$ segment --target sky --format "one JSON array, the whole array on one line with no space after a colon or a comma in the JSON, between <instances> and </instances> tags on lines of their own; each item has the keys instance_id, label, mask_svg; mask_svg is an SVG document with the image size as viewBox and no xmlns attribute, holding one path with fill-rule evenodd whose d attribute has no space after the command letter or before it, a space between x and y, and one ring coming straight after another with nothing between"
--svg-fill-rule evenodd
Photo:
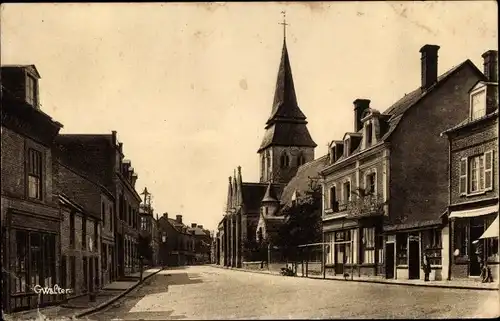
<instances>
[{"instance_id":1,"label":"sky","mask_svg":"<svg viewBox=\"0 0 500 321\"><path fill-rule=\"evenodd\" d=\"M353 101L358 98L370 99L372 108L383 111L399 98L420 85L420 48L427 43L439 45L439 74L468 59L483 70L481 54L490 49L498 49L497 4L493 1L427 2L390 2L207 3L95 4L1 4L1 64L34 64L41 75L39 86L42 110L64 125L61 133L110 133L115 129L124 145L124 152L139 176L136 187L140 193L146 186L153 195L152 202L157 214L168 212L170 217L180 214L186 224L197 223L214 230L224 214L228 180L238 165L242 167L243 181L259 181L259 164L257 150L263 137L265 122L270 115L283 39L282 11L287 11L287 43L299 106L308 118L309 131L317 144L316 158L326 154L328 142L338 139L353 128Z\"/></svg>"}]
</instances>

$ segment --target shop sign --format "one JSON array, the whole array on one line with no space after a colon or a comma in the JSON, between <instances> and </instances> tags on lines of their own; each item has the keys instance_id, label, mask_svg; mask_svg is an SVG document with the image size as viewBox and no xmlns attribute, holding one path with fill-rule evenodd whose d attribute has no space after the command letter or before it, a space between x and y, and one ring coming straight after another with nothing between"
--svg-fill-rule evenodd
<instances>
[{"instance_id":1,"label":"shop sign","mask_svg":"<svg viewBox=\"0 0 500 321\"><path fill-rule=\"evenodd\" d=\"M409 235L409 239L410 243L412 241L417 241L418 243L419 239L419 236L415 235Z\"/></svg>"}]
</instances>

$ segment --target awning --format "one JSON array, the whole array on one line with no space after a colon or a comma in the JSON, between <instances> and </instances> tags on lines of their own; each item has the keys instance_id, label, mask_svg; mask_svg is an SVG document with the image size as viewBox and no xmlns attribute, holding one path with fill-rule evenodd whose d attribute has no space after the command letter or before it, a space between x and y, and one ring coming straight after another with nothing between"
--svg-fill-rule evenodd
<instances>
[{"instance_id":1,"label":"awning","mask_svg":"<svg viewBox=\"0 0 500 321\"><path fill-rule=\"evenodd\" d=\"M499 237L499 217L498 214L496 218L484 233L479 239L492 238Z\"/></svg>"},{"instance_id":2,"label":"awning","mask_svg":"<svg viewBox=\"0 0 500 321\"><path fill-rule=\"evenodd\" d=\"M455 211L451 212L449 218L457 217L458 218L470 217L474 217L486 215L498 212L498 204L493 206L486 207L475 209L459 211Z\"/></svg>"}]
</instances>

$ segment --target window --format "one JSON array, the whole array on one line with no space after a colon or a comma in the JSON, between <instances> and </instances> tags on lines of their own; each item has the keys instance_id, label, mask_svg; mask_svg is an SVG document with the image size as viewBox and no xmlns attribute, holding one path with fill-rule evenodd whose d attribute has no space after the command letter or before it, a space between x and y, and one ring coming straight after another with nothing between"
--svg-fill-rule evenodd
<instances>
[{"instance_id":1,"label":"window","mask_svg":"<svg viewBox=\"0 0 500 321\"><path fill-rule=\"evenodd\" d=\"M82 249L85 250L86 248L87 242L87 238L86 219L83 215L82 220Z\"/></svg>"},{"instance_id":2,"label":"window","mask_svg":"<svg viewBox=\"0 0 500 321\"><path fill-rule=\"evenodd\" d=\"M73 212L71 212L69 216L70 222L70 246L71 248L75 248L75 213Z\"/></svg>"},{"instance_id":3,"label":"window","mask_svg":"<svg viewBox=\"0 0 500 321\"><path fill-rule=\"evenodd\" d=\"M482 117L486 115L486 92L487 91L483 90L479 92L471 95L471 118L472 120L481 118Z\"/></svg>"},{"instance_id":4,"label":"window","mask_svg":"<svg viewBox=\"0 0 500 321\"><path fill-rule=\"evenodd\" d=\"M28 271L27 267L28 261L28 232L24 231L16 231L16 254L15 271L16 275L14 287L14 293L20 293L27 292L27 285Z\"/></svg>"},{"instance_id":5,"label":"window","mask_svg":"<svg viewBox=\"0 0 500 321\"><path fill-rule=\"evenodd\" d=\"M383 254L384 248L384 239L383 235L380 235L376 236L377 241L378 259L378 263L380 264L384 263L384 252Z\"/></svg>"},{"instance_id":6,"label":"window","mask_svg":"<svg viewBox=\"0 0 500 321\"><path fill-rule=\"evenodd\" d=\"M460 160L459 189L460 195L464 195L482 192L492 190L493 186L493 151L490 150L482 154L467 158L463 158Z\"/></svg>"},{"instance_id":7,"label":"window","mask_svg":"<svg viewBox=\"0 0 500 321\"><path fill-rule=\"evenodd\" d=\"M362 263L370 264L374 264L375 262L375 228L373 227L371 228L363 228L362 231L362 239L361 237L362 243Z\"/></svg>"},{"instance_id":8,"label":"window","mask_svg":"<svg viewBox=\"0 0 500 321\"><path fill-rule=\"evenodd\" d=\"M29 149L28 152L28 194L29 198L37 199L41 199L41 179L42 157L40 152L33 149Z\"/></svg>"},{"instance_id":9,"label":"window","mask_svg":"<svg viewBox=\"0 0 500 321\"><path fill-rule=\"evenodd\" d=\"M407 234L398 234L396 235L397 251L397 265L407 265Z\"/></svg>"},{"instance_id":10,"label":"window","mask_svg":"<svg viewBox=\"0 0 500 321\"><path fill-rule=\"evenodd\" d=\"M105 204L106 203L102 202L101 215L102 221L103 226L106 226L106 209Z\"/></svg>"},{"instance_id":11,"label":"window","mask_svg":"<svg viewBox=\"0 0 500 321\"><path fill-rule=\"evenodd\" d=\"M99 245L99 237L98 224L98 220L94 221L94 243L93 241L94 252L96 252L97 253L99 248L98 243Z\"/></svg>"},{"instance_id":12,"label":"window","mask_svg":"<svg viewBox=\"0 0 500 321\"><path fill-rule=\"evenodd\" d=\"M330 189L330 207L334 213L339 211L339 205L337 199L336 190L336 186L332 186Z\"/></svg>"},{"instance_id":13,"label":"window","mask_svg":"<svg viewBox=\"0 0 500 321\"><path fill-rule=\"evenodd\" d=\"M301 153L298 157L298 166L300 166L304 164L305 164L305 158L303 154Z\"/></svg>"},{"instance_id":14,"label":"window","mask_svg":"<svg viewBox=\"0 0 500 321\"><path fill-rule=\"evenodd\" d=\"M146 222L145 217L141 217L141 230L146 230Z\"/></svg>"},{"instance_id":15,"label":"window","mask_svg":"<svg viewBox=\"0 0 500 321\"><path fill-rule=\"evenodd\" d=\"M376 173L371 173L366 176L365 185L365 192L368 194L375 195L376 193Z\"/></svg>"},{"instance_id":16,"label":"window","mask_svg":"<svg viewBox=\"0 0 500 321\"><path fill-rule=\"evenodd\" d=\"M108 253L107 252L107 244L103 243L101 243L101 269L103 270L107 270Z\"/></svg>"},{"instance_id":17,"label":"window","mask_svg":"<svg viewBox=\"0 0 500 321\"><path fill-rule=\"evenodd\" d=\"M41 283L42 263L43 259L42 254L41 243L42 243L41 239L41 235L37 233L31 233L30 238L30 259L31 263L30 272L31 279L29 284L31 288L37 285L42 285Z\"/></svg>"},{"instance_id":18,"label":"window","mask_svg":"<svg viewBox=\"0 0 500 321\"><path fill-rule=\"evenodd\" d=\"M350 142L350 138L347 138L344 142L344 153L345 157L348 157L349 156Z\"/></svg>"},{"instance_id":19,"label":"window","mask_svg":"<svg viewBox=\"0 0 500 321\"><path fill-rule=\"evenodd\" d=\"M120 220L124 220L125 218L125 203L124 199L123 194L120 194L118 205L119 213L119 218Z\"/></svg>"},{"instance_id":20,"label":"window","mask_svg":"<svg viewBox=\"0 0 500 321\"><path fill-rule=\"evenodd\" d=\"M36 79L28 74L26 81L26 99L28 103L35 107L37 107L37 94Z\"/></svg>"},{"instance_id":21,"label":"window","mask_svg":"<svg viewBox=\"0 0 500 321\"><path fill-rule=\"evenodd\" d=\"M289 167L290 160L288 154L285 152L282 153L280 160L280 164L281 168L284 168Z\"/></svg>"},{"instance_id":22,"label":"window","mask_svg":"<svg viewBox=\"0 0 500 321\"><path fill-rule=\"evenodd\" d=\"M441 229L431 229L423 232L422 238L421 243L422 241L422 248L424 249L422 252L422 261L423 263L424 254L427 254L429 257L431 265L441 265L441 250L442 246L441 239Z\"/></svg>"},{"instance_id":23,"label":"window","mask_svg":"<svg viewBox=\"0 0 500 321\"><path fill-rule=\"evenodd\" d=\"M366 145L367 147L371 146L373 138L373 132L372 134L373 128L373 127L371 123L368 123L366 127Z\"/></svg>"},{"instance_id":24,"label":"window","mask_svg":"<svg viewBox=\"0 0 500 321\"><path fill-rule=\"evenodd\" d=\"M109 230L112 231L113 231L114 218L115 218L113 213L114 213L113 207L111 206L110 205L109 210L110 217L109 224L110 222L109 226Z\"/></svg>"},{"instance_id":25,"label":"window","mask_svg":"<svg viewBox=\"0 0 500 321\"><path fill-rule=\"evenodd\" d=\"M453 256L459 256L463 257L468 256L469 230L468 225L466 220L462 219L457 219L454 224L454 243Z\"/></svg>"},{"instance_id":26,"label":"window","mask_svg":"<svg viewBox=\"0 0 500 321\"><path fill-rule=\"evenodd\" d=\"M348 181L346 182L345 182L343 186L344 198L343 197L344 203L351 201L351 189L350 182Z\"/></svg>"}]
</instances>

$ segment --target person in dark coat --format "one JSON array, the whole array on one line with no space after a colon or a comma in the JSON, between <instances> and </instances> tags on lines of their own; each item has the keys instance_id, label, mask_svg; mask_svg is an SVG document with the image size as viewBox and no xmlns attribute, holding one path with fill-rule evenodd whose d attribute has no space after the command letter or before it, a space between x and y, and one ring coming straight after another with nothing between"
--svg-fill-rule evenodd
<instances>
[{"instance_id":1,"label":"person in dark coat","mask_svg":"<svg viewBox=\"0 0 500 321\"><path fill-rule=\"evenodd\" d=\"M431 268L430 259L428 253L424 254L424 264L423 268L425 277L424 281L429 281L429 276L431 272Z\"/></svg>"}]
</instances>

